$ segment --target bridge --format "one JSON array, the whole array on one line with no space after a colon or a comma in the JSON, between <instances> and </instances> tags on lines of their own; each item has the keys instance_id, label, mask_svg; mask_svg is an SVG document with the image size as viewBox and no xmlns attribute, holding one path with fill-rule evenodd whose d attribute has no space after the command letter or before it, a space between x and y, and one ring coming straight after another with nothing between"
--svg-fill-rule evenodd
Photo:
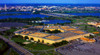
<instances>
[{"instance_id":1,"label":"bridge","mask_svg":"<svg viewBox=\"0 0 100 55\"><path fill-rule=\"evenodd\" d=\"M76 15L63 14L59 13L50 13L48 14L42 13L39 14L50 16L57 17L62 17L64 18L74 16Z\"/></svg>"},{"instance_id":2,"label":"bridge","mask_svg":"<svg viewBox=\"0 0 100 55\"><path fill-rule=\"evenodd\" d=\"M0 36L0 39L4 41L6 43L13 49L18 53L21 55L34 55L31 53L27 50L22 47L14 42L9 40L8 39L3 37L4 36Z\"/></svg>"}]
</instances>

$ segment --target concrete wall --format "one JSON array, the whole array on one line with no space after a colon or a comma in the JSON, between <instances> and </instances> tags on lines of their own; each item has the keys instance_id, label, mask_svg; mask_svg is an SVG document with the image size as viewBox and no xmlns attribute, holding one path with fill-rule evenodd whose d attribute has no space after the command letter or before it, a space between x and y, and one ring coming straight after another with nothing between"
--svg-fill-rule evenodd
<instances>
[{"instance_id":1,"label":"concrete wall","mask_svg":"<svg viewBox=\"0 0 100 55\"><path fill-rule=\"evenodd\" d=\"M32 37L34 40L35 41L39 42L37 41L40 40L41 44L44 39L44 44L50 43L49 44L55 43L55 41L47 39L45 39L37 37L32 36L28 36L30 41ZM26 38L24 37L28 35L23 35L22 35L24 40ZM15 35L19 35L21 34L15 33Z\"/></svg>"}]
</instances>

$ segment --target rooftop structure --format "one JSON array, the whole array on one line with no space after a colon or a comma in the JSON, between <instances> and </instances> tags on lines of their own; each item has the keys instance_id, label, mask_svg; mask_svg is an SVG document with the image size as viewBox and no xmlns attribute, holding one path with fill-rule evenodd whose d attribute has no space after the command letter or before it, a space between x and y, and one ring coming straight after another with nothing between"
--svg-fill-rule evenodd
<instances>
[{"instance_id":1,"label":"rooftop structure","mask_svg":"<svg viewBox=\"0 0 100 55\"><path fill-rule=\"evenodd\" d=\"M39 41L39 39L41 43L42 42L46 44L48 44L46 43L52 44L56 42L59 42L63 40L69 41L75 39L80 38L85 36L89 36L91 34L86 32L85 32L75 28L68 26L33 26L35 27L26 28L28 29L21 30L17 32L14 33L17 35L22 35L24 39L25 36L28 36L30 40L32 37L34 40L35 41ZM53 33L41 32L41 30L51 30L49 31L58 30L62 32L59 33L55 33L51 34Z\"/></svg>"},{"instance_id":2,"label":"rooftop structure","mask_svg":"<svg viewBox=\"0 0 100 55\"><path fill-rule=\"evenodd\" d=\"M95 42L95 39L91 39L85 38L81 38L81 40L83 40L85 42Z\"/></svg>"},{"instance_id":3,"label":"rooftop structure","mask_svg":"<svg viewBox=\"0 0 100 55\"><path fill-rule=\"evenodd\" d=\"M100 23L96 22L89 22L86 24L92 25L98 27L100 27Z\"/></svg>"}]
</instances>

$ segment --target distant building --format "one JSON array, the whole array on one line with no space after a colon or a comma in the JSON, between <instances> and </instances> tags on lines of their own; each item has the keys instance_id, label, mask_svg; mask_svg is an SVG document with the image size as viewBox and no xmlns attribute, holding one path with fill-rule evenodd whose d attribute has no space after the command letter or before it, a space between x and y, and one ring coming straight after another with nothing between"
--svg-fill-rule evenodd
<instances>
[{"instance_id":1,"label":"distant building","mask_svg":"<svg viewBox=\"0 0 100 55\"><path fill-rule=\"evenodd\" d=\"M96 22L89 22L86 24L92 25L98 27L100 27L100 23Z\"/></svg>"},{"instance_id":2,"label":"distant building","mask_svg":"<svg viewBox=\"0 0 100 55\"><path fill-rule=\"evenodd\" d=\"M80 39L83 40L85 42L92 42L90 43L97 41L94 39L89 39L84 37Z\"/></svg>"},{"instance_id":3,"label":"distant building","mask_svg":"<svg viewBox=\"0 0 100 55\"><path fill-rule=\"evenodd\" d=\"M7 11L7 7L5 3L4 8L4 10Z\"/></svg>"}]
</instances>

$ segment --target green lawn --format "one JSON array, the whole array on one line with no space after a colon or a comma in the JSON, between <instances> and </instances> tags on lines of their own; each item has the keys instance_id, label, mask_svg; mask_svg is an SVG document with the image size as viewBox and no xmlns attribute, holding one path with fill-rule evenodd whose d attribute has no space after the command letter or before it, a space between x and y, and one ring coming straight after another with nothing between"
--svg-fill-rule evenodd
<instances>
[{"instance_id":1,"label":"green lawn","mask_svg":"<svg viewBox=\"0 0 100 55\"><path fill-rule=\"evenodd\" d=\"M12 28L12 29L5 31L8 32L13 33L19 29L16 29Z\"/></svg>"},{"instance_id":2,"label":"green lawn","mask_svg":"<svg viewBox=\"0 0 100 55\"><path fill-rule=\"evenodd\" d=\"M9 46L2 40L0 40L0 54L2 54L6 53L6 52L9 48Z\"/></svg>"},{"instance_id":3,"label":"green lawn","mask_svg":"<svg viewBox=\"0 0 100 55\"><path fill-rule=\"evenodd\" d=\"M4 37L8 39L11 34L15 34L13 33L19 29L11 29L6 31L5 30L5 35L1 35Z\"/></svg>"},{"instance_id":4,"label":"green lawn","mask_svg":"<svg viewBox=\"0 0 100 55\"><path fill-rule=\"evenodd\" d=\"M32 42L30 44L24 45L22 44L23 42L27 42L26 40L18 37L14 37L12 38L12 41L16 42L17 43L25 48L30 50L47 50L47 49L53 49L54 48L54 46L49 46L41 43L34 43L34 42ZM28 41L28 42L30 42Z\"/></svg>"},{"instance_id":5,"label":"green lawn","mask_svg":"<svg viewBox=\"0 0 100 55\"><path fill-rule=\"evenodd\" d=\"M80 25L80 29L90 32L90 33L98 31L96 29L96 28L89 25L85 25L87 24L83 25Z\"/></svg>"},{"instance_id":6,"label":"green lawn","mask_svg":"<svg viewBox=\"0 0 100 55\"><path fill-rule=\"evenodd\" d=\"M62 55L58 53L53 50L49 50L51 51L44 51L40 52L36 51L38 52L29 51L35 55L39 54L42 55Z\"/></svg>"},{"instance_id":7,"label":"green lawn","mask_svg":"<svg viewBox=\"0 0 100 55\"><path fill-rule=\"evenodd\" d=\"M11 39L15 42L19 42L22 43L26 41L26 40L19 38L13 38Z\"/></svg>"},{"instance_id":8,"label":"green lawn","mask_svg":"<svg viewBox=\"0 0 100 55\"><path fill-rule=\"evenodd\" d=\"M44 50L53 49L55 47L53 46L49 46L44 44L38 43L32 43L28 44L24 46L26 49L33 50Z\"/></svg>"},{"instance_id":9,"label":"green lawn","mask_svg":"<svg viewBox=\"0 0 100 55\"><path fill-rule=\"evenodd\" d=\"M84 17L86 18L76 19L72 19L72 22L75 23L80 23L80 22L84 23L96 21L100 21L100 19L99 18L91 17Z\"/></svg>"},{"instance_id":10,"label":"green lawn","mask_svg":"<svg viewBox=\"0 0 100 55\"><path fill-rule=\"evenodd\" d=\"M21 55L19 54L11 48L11 50L9 54L10 55ZM8 51L3 54L6 55L7 55L9 50Z\"/></svg>"},{"instance_id":11,"label":"green lawn","mask_svg":"<svg viewBox=\"0 0 100 55\"><path fill-rule=\"evenodd\" d=\"M4 37L8 39L8 36L6 35L1 35Z\"/></svg>"},{"instance_id":12,"label":"green lawn","mask_svg":"<svg viewBox=\"0 0 100 55\"><path fill-rule=\"evenodd\" d=\"M79 27L79 29L90 32L90 33L95 32L98 30L94 27L87 24L82 24L80 25L72 25L78 27Z\"/></svg>"},{"instance_id":13,"label":"green lawn","mask_svg":"<svg viewBox=\"0 0 100 55\"><path fill-rule=\"evenodd\" d=\"M55 54L60 54L54 51L53 49L54 49L54 46L49 46L41 43L34 43L34 42L31 42L30 44L24 45L22 43L24 42L27 42L26 40L19 38L18 37L16 38L16 37L13 37L12 40L21 46L24 47L25 49L27 49L27 50L32 50L30 52L32 52L33 54L37 55L38 53L40 53L40 55L55 55ZM44 50L49 50L49 49L52 49L52 51L44 52ZM38 52L39 50L43 52ZM33 51L37 51L37 52L33 52ZM28 42L29 42L29 41Z\"/></svg>"}]
</instances>

